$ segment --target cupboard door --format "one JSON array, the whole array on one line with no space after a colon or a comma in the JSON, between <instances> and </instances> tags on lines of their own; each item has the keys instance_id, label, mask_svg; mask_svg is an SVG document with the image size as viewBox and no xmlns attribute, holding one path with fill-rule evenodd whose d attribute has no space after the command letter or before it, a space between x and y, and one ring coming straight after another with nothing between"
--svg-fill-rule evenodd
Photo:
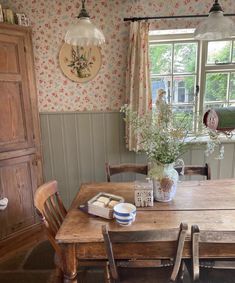
<instances>
[{"instance_id":1,"label":"cupboard door","mask_svg":"<svg viewBox=\"0 0 235 283\"><path fill-rule=\"evenodd\" d=\"M35 155L26 156L0 161L0 197L8 197L8 204L7 208L0 213L0 220L2 233L1 237L3 238L19 230L27 227L35 223L35 211L33 203L33 196L35 185L35 170L34 165Z\"/></svg>"},{"instance_id":2,"label":"cupboard door","mask_svg":"<svg viewBox=\"0 0 235 283\"><path fill-rule=\"evenodd\" d=\"M30 106L30 100L27 76L27 66L24 48L24 38L15 36L0 35L0 110L0 152L28 148L33 146L32 112Z\"/></svg>"},{"instance_id":3,"label":"cupboard door","mask_svg":"<svg viewBox=\"0 0 235 283\"><path fill-rule=\"evenodd\" d=\"M13 25L9 25L0 23L0 199L6 197L9 199L7 209L0 211L0 239L4 239L15 235L16 236L24 230L37 222L33 203L34 191L42 182L41 149L36 88L34 74L34 69L31 36L31 32L30 28L25 28Z\"/></svg>"}]
</instances>

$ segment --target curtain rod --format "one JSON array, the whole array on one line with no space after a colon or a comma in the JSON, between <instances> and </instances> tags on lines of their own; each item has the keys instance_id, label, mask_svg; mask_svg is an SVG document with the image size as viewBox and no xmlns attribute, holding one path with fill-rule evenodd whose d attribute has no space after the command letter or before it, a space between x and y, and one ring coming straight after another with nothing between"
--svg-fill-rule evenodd
<instances>
[{"instance_id":1,"label":"curtain rod","mask_svg":"<svg viewBox=\"0 0 235 283\"><path fill-rule=\"evenodd\" d=\"M162 19L170 19L187 18L195 18L204 17L208 17L208 13L207 15L203 14L205 15L184 15L168 16L158 16L142 17L136 17L128 18L124 18L124 21L138 21L145 20ZM235 16L235 14L224 14L224 16Z\"/></svg>"}]
</instances>

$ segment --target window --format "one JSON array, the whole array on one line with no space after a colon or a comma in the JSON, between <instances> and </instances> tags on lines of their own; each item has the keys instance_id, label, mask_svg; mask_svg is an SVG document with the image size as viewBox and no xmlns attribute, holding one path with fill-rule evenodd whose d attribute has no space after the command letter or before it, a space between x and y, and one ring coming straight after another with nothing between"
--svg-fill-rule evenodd
<instances>
[{"instance_id":1,"label":"window","mask_svg":"<svg viewBox=\"0 0 235 283\"><path fill-rule=\"evenodd\" d=\"M150 40L149 49L151 67L150 65L153 107L155 106L159 88L166 90L166 102L172 105L174 111L178 114L188 113L192 118L192 131L197 131L199 126L196 118L198 113L204 113L208 108L235 105L235 40L229 40L205 42L201 42L194 40L191 33L185 33L187 30L180 34L179 30L173 31L155 31L150 34Z\"/></svg>"}]
</instances>

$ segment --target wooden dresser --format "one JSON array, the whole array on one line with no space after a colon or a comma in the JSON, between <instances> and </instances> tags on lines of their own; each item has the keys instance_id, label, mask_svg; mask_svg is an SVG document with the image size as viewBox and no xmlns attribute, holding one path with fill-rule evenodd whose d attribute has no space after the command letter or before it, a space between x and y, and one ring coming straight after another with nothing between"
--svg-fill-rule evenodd
<instances>
[{"instance_id":1,"label":"wooden dresser","mask_svg":"<svg viewBox=\"0 0 235 283\"><path fill-rule=\"evenodd\" d=\"M1 23L0 26L0 199L6 197L9 201L6 210L0 210L0 257L5 255L18 248L18 246L26 245L30 238L36 238L40 228L33 204L33 196L36 189L42 182L41 144L40 139L40 134L36 87L35 79L32 42L31 39L31 28Z\"/></svg>"}]
</instances>

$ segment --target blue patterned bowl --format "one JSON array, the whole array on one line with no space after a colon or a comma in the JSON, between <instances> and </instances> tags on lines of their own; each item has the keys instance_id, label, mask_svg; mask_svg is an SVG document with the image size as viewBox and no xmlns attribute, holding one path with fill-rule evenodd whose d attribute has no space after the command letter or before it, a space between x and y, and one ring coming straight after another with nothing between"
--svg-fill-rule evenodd
<instances>
[{"instance_id":1,"label":"blue patterned bowl","mask_svg":"<svg viewBox=\"0 0 235 283\"><path fill-rule=\"evenodd\" d=\"M136 208L133 204L129 203L120 203L114 206L114 216L117 222L122 225L129 225L133 222L135 221L136 213Z\"/></svg>"}]
</instances>

